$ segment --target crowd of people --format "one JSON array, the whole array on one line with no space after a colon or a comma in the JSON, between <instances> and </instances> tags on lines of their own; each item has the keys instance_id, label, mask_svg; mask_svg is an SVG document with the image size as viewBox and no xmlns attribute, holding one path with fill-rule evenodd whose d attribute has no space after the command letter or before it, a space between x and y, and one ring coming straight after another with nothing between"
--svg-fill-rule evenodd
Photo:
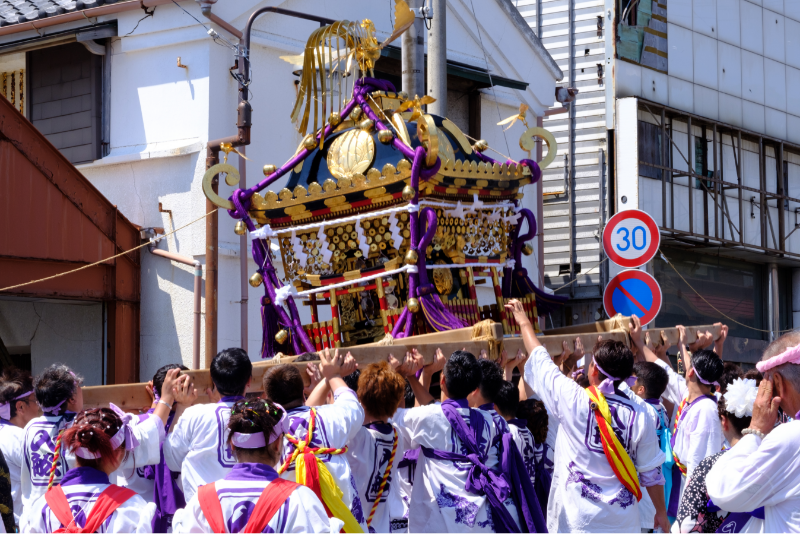
<instances>
[{"instance_id":1,"label":"crowd of people","mask_svg":"<svg viewBox=\"0 0 800 534\"><path fill-rule=\"evenodd\" d=\"M465 351L425 355L416 351L360 367L349 353L328 350L299 357L306 367L286 363L267 369L258 395L249 394L253 368L247 353L237 348L223 350L211 361L211 403L195 404L198 394L185 367L175 364L160 368L146 388L154 401L146 413L133 414L116 407L84 408L81 377L64 365L52 365L37 376L7 368L0 380L0 532L17 532L667 532L800 532L800 333L790 333L769 344L757 368L746 372L721 357L726 328L715 342L709 333L687 347L682 328L675 370L663 344L654 348L635 316L630 326L631 344L600 340L585 354L579 339L554 359L540 343L519 301L507 305L519 326L526 350L494 360Z\"/></svg>"}]
</instances>

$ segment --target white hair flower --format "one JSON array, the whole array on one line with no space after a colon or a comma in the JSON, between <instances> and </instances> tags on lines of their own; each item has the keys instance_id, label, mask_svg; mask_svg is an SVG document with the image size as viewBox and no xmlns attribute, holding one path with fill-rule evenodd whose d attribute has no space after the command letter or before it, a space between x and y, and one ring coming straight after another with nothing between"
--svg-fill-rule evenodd
<instances>
[{"instance_id":1,"label":"white hair flower","mask_svg":"<svg viewBox=\"0 0 800 534\"><path fill-rule=\"evenodd\" d=\"M752 416L754 403L758 392L758 387L754 379L747 379L737 378L727 386L727 390L724 396L726 403L726 411L740 418Z\"/></svg>"}]
</instances>

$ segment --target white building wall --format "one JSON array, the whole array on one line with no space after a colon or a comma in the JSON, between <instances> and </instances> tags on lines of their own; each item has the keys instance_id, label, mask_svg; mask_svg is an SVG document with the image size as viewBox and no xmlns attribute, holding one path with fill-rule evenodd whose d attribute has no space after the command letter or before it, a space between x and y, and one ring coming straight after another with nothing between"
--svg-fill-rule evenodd
<instances>
[{"instance_id":1,"label":"white building wall","mask_svg":"<svg viewBox=\"0 0 800 534\"><path fill-rule=\"evenodd\" d=\"M779 0L764 2L753 0L669 0L668 5L668 74L663 74L623 60L616 61L617 97L637 96L751 131L786 140L793 143L800 143L800 97L797 90L800 73L800 5L794 0Z\"/></svg>"},{"instance_id":2,"label":"white building wall","mask_svg":"<svg viewBox=\"0 0 800 534\"><path fill-rule=\"evenodd\" d=\"M36 299L0 300L0 337L6 346L23 350L27 347L30 351L32 372L35 376L50 364L67 363L75 372L83 377L85 385L100 385L104 383L103 338L105 327L102 303L91 302Z\"/></svg>"}]
</instances>

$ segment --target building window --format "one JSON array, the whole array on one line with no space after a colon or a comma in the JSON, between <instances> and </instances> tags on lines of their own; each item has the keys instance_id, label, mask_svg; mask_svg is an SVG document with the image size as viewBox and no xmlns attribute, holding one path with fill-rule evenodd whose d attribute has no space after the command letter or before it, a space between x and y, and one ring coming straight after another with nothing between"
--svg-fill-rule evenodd
<instances>
[{"instance_id":1,"label":"building window","mask_svg":"<svg viewBox=\"0 0 800 534\"><path fill-rule=\"evenodd\" d=\"M760 329L766 329L764 316L763 287L764 273L761 265L700 254L685 252L669 248L665 252L673 265L688 282L703 295L703 299L691 289L668 264L658 257L653 260L655 277L661 288L663 296L661 310L655 320L655 327L671 327L677 324L696 325L712 324L721 321L728 324L731 336L755 339L766 339L765 334L736 324L723 318L721 312L741 323Z\"/></svg>"},{"instance_id":2,"label":"building window","mask_svg":"<svg viewBox=\"0 0 800 534\"><path fill-rule=\"evenodd\" d=\"M640 166L639 172L640 176L661 180L662 174L662 170L650 165L666 166L662 161L662 152L663 154L660 126L643 121L638 121L638 147Z\"/></svg>"},{"instance_id":3,"label":"building window","mask_svg":"<svg viewBox=\"0 0 800 534\"><path fill-rule=\"evenodd\" d=\"M28 52L27 57L29 88L29 116L32 122L67 159L74 164L85 163L101 158L102 57L92 54L80 42L45 48Z\"/></svg>"}]
</instances>

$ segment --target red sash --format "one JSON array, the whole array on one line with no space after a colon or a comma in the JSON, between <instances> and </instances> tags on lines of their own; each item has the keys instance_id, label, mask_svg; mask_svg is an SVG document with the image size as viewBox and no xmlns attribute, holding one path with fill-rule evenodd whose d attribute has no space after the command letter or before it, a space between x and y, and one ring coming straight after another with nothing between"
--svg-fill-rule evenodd
<instances>
[{"instance_id":1,"label":"red sash","mask_svg":"<svg viewBox=\"0 0 800 534\"><path fill-rule=\"evenodd\" d=\"M81 528L75 521L68 501L60 485L51 488L45 495L45 499L53 513L63 526L55 531L55 533L96 533L101 526L116 510L120 506L136 495L132 490L114 485L110 485L102 492L93 506L86 520L85 526Z\"/></svg>"},{"instance_id":2,"label":"red sash","mask_svg":"<svg viewBox=\"0 0 800 534\"><path fill-rule=\"evenodd\" d=\"M295 489L301 485L277 477L267 485L260 496L253 510L247 523L241 533L261 533L266 526ZM216 492L215 483L211 483L200 487L197 494L201 509L213 532L219 534L227 533L225 526L221 505Z\"/></svg>"}]
</instances>

